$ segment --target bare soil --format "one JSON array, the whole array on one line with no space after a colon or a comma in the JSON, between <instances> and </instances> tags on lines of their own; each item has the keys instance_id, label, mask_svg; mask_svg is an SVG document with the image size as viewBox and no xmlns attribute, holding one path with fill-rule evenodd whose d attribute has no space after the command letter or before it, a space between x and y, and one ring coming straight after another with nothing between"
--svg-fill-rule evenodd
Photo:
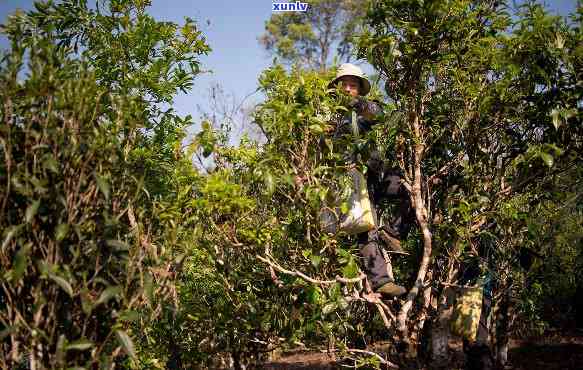
<instances>
[{"instance_id":1,"label":"bare soil","mask_svg":"<svg viewBox=\"0 0 583 370\"><path fill-rule=\"evenodd\" d=\"M544 337L532 339L523 339L515 338L511 340L509 351L509 362L504 369L527 370L583 370L583 331L569 333L562 333L556 332L550 333ZM309 369L324 370L341 368L340 364L326 353L310 352L303 352L284 355L280 359L264 364L261 368L272 370L305 370ZM463 356L461 342L452 339L450 346L452 357L451 369L463 369ZM416 367L409 363L400 368L412 369Z\"/></svg>"}]
</instances>

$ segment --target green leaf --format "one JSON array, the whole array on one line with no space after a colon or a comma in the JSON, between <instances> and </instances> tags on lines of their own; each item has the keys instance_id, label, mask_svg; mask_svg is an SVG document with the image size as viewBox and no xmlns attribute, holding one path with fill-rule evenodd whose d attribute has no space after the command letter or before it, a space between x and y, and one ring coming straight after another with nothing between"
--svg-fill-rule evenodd
<instances>
[{"instance_id":1,"label":"green leaf","mask_svg":"<svg viewBox=\"0 0 583 370\"><path fill-rule=\"evenodd\" d=\"M122 288L119 286L110 286L103 291L98 299L95 303L95 306L106 303L111 299L118 295L118 294L122 292Z\"/></svg>"},{"instance_id":2,"label":"green leaf","mask_svg":"<svg viewBox=\"0 0 583 370\"><path fill-rule=\"evenodd\" d=\"M11 277L13 281L19 281L23 275L27 265L29 251L32 244L28 243L19 250L16 254L14 258L12 270Z\"/></svg>"},{"instance_id":3,"label":"green leaf","mask_svg":"<svg viewBox=\"0 0 583 370\"><path fill-rule=\"evenodd\" d=\"M140 317L139 313L136 311L132 310L128 310L119 315L119 319L120 321L133 322L138 321Z\"/></svg>"},{"instance_id":4,"label":"green leaf","mask_svg":"<svg viewBox=\"0 0 583 370\"><path fill-rule=\"evenodd\" d=\"M83 338L70 343L66 347L67 350L77 350L82 351L87 350L93 347L95 345L90 340Z\"/></svg>"},{"instance_id":5,"label":"green leaf","mask_svg":"<svg viewBox=\"0 0 583 370\"><path fill-rule=\"evenodd\" d=\"M343 297L340 297L336 302L338 309L342 310L346 310L347 309L349 305L347 300Z\"/></svg>"},{"instance_id":6,"label":"green leaf","mask_svg":"<svg viewBox=\"0 0 583 370\"><path fill-rule=\"evenodd\" d=\"M553 126L556 128L557 130L560 124L560 120L559 115L560 117L560 112L559 110L555 108L554 110L553 108L550 114L552 119Z\"/></svg>"},{"instance_id":7,"label":"green leaf","mask_svg":"<svg viewBox=\"0 0 583 370\"><path fill-rule=\"evenodd\" d=\"M275 183L273 175L272 176L271 172L266 172L264 176L264 180L267 190L268 194L273 194L273 193L275 190Z\"/></svg>"},{"instance_id":8,"label":"green leaf","mask_svg":"<svg viewBox=\"0 0 583 370\"><path fill-rule=\"evenodd\" d=\"M130 247L126 243L119 240L109 239L111 240L106 240L106 245L112 248L114 251L119 252L128 251Z\"/></svg>"},{"instance_id":9,"label":"green leaf","mask_svg":"<svg viewBox=\"0 0 583 370\"><path fill-rule=\"evenodd\" d=\"M71 297L73 297L73 289L71 285L68 281L61 277L53 273L49 273L49 278L55 282L58 285Z\"/></svg>"},{"instance_id":10,"label":"green leaf","mask_svg":"<svg viewBox=\"0 0 583 370\"><path fill-rule=\"evenodd\" d=\"M347 265L342 268L342 273L345 278L353 278L357 276L358 274L358 267L354 260L351 258L348 263Z\"/></svg>"},{"instance_id":11,"label":"green leaf","mask_svg":"<svg viewBox=\"0 0 583 370\"><path fill-rule=\"evenodd\" d=\"M306 298L307 302L311 304L317 304L319 300L321 295L321 291L319 287L311 286L307 288Z\"/></svg>"},{"instance_id":12,"label":"green leaf","mask_svg":"<svg viewBox=\"0 0 583 370\"><path fill-rule=\"evenodd\" d=\"M340 284L338 283L334 283L330 288L328 291L329 296L331 300L337 300L341 295L342 297L342 289Z\"/></svg>"},{"instance_id":13,"label":"green leaf","mask_svg":"<svg viewBox=\"0 0 583 370\"><path fill-rule=\"evenodd\" d=\"M2 249L5 249L13 238L18 235L18 234L24 225L23 224L15 226L12 226L6 229L5 233L6 235L2 244Z\"/></svg>"},{"instance_id":14,"label":"green leaf","mask_svg":"<svg viewBox=\"0 0 583 370\"><path fill-rule=\"evenodd\" d=\"M110 185L106 178L101 176L96 173L94 173L95 180L98 187L102 194L105 196L106 200L109 200L110 194Z\"/></svg>"},{"instance_id":15,"label":"green leaf","mask_svg":"<svg viewBox=\"0 0 583 370\"><path fill-rule=\"evenodd\" d=\"M93 304L91 296L90 296L87 288L83 288L80 293L81 303L81 307L83 311L86 315L90 314L93 308Z\"/></svg>"},{"instance_id":16,"label":"green leaf","mask_svg":"<svg viewBox=\"0 0 583 370\"><path fill-rule=\"evenodd\" d=\"M154 288L154 284L152 276L149 273L145 275L144 282L144 293L146 296L150 304L152 304L154 300L154 294L153 296Z\"/></svg>"},{"instance_id":17,"label":"green leaf","mask_svg":"<svg viewBox=\"0 0 583 370\"><path fill-rule=\"evenodd\" d=\"M331 302L327 304L322 308L322 313L325 315L327 315L332 312L336 309L336 302Z\"/></svg>"},{"instance_id":18,"label":"green leaf","mask_svg":"<svg viewBox=\"0 0 583 370\"><path fill-rule=\"evenodd\" d=\"M327 148L330 152L333 152L333 143L331 139L327 138L324 141Z\"/></svg>"},{"instance_id":19,"label":"green leaf","mask_svg":"<svg viewBox=\"0 0 583 370\"><path fill-rule=\"evenodd\" d=\"M69 230L69 225L64 223L58 225L55 231L55 239L58 241L64 240L67 235Z\"/></svg>"},{"instance_id":20,"label":"green leaf","mask_svg":"<svg viewBox=\"0 0 583 370\"><path fill-rule=\"evenodd\" d=\"M488 197L481 195L477 197L477 199L478 203L482 203L485 204L489 202L491 200Z\"/></svg>"},{"instance_id":21,"label":"green leaf","mask_svg":"<svg viewBox=\"0 0 583 370\"><path fill-rule=\"evenodd\" d=\"M318 134L322 134L324 132L323 128L320 125L316 124L312 124L314 125L310 125L309 128L310 130Z\"/></svg>"},{"instance_id":22,"label":"green leaf","mask_svg":"<svg viewBox=\"0 0 583 370\"><path fill-rule=\"evenodd\" d=\"M43 166L44 168L49 170L54 173L57 174L59 173L59 167L58 163L52 155L48 155L46 159L43 162Z\"/></svg>"},{"instance_id":23,"label":"green leaf","mask_svg":"<svg viewBox=\"0 0 583 370\"><path fill-rule=\"evenodd\" d=\"M310 257L311 264L317 269L321 263L322 257L317 255L312 254Z\"/></svg>"},{"instance_id":24,"label":"green leaf","mask_svg":"<svg viewBox=\"0 0 583 370\"><path fill-rule=\"evenodd\" d=\"M40 200L37 200L32 203L32 204L28 206L25 215L25 219L27 223L30 223L36 214L38 210L40 204Z\"/></svg>"},{"instance_id":25,"label":"green leaf","mask_svg":"<svg viewBox=\"0 0 583 370\"><path fill-rule=\"evenodd\" d=\"M340 210L342 214L347 214L349 210L349 206L348 202L342 202L340 205Z\"/></svg>"},{"instance_id":26,"label":"green leaf","mask_svg":"<svg viewBox=\"0 0 583 370\"><path fill-rule=\"evenodd\" d=\"M540 157L543 161L549 168L553 166L554 162L554 160L553 156L547 153L543 152L541 152L540 155Z\"/></svg>"},{"instance_id":27,"label":"green leaf","mask_svg":"<svg viewBox=\"0 0 583 370\"><path fill-rule=\"evenodd\" d=\"M116 334L120 343L130 357L135 358L136 356L134 343L126 332L121 330L116 330Z\"/></svg>"}]
</instances>

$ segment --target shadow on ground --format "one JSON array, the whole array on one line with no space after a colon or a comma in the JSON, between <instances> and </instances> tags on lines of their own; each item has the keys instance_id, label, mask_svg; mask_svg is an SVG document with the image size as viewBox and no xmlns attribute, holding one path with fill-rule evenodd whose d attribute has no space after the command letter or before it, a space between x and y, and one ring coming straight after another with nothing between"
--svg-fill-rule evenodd
<instances>
[{"instance_id":1,"label":"shadow on ground","mask_svg":"<svg viewBox=\"0 0 583 370\"><path fill-rule=\"evenodd\" d=\"M509 359L511 363L512 369L523 370L583 370L583 344L563 343L563 344L527 345L511 348L509 352Z\"/></svg>"},{"instance_id":2,"label":"shadow on ground","mask_svg":"<svg viewBox=\"0 0 583 370\"><path fill-rule=\"evenodd\" d=\"M510 341L509 362L504 370L583 370L583 337L582 333L572 334L556 335L531 341L515 339ZM265 364L259 368L271 370L325 370L342 368L331 357L324 353L308 352L310 353L298 353L280 358L276 361ZM460 360L464 357L461 352L461 343L451 343L452 358L457 363L450 369L460 369ZM407 365L402 369L410 369L415 368Z\"/></svg>"}]
</instances>

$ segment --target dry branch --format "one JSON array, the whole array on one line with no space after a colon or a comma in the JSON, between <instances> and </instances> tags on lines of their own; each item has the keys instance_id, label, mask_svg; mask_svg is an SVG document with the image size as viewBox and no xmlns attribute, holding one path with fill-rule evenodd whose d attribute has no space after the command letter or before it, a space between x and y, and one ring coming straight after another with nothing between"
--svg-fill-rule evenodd
<instances>
[{"instance_id":1,"label":"dry branch","mask_svg":"<svg viewBox=\"0 0 583 370\"><path fill-rule=\"evenodd\" d=\"M339 350L335 350L335 352L346 351L344 352L355 353L364 354L376 357L381 363L382 364L399 370L399 366L387 360L376 352L359 349L353 349L347 348L349 349ZM328 350L324 350L321 352L328 352Z\"/></svg>"},{"instance_id":2,"label":"dry branch","mask_svg":"<svg viewBox=\"0 0 583 370\"><path fill-rule=\"evenodd\" d=\"M365 279L366 275L362 272L357 278L343 278L337 275L334 280L323 280L315 279L299 271L295 270L289 270L284 268L278 264L266 258L256 255L259 260L267 264L271 267L280 272L285 274L299 277L305 280L314 284L323 285L330 285L338 282L347 284L350 283L356 283Z\"/></svg>"},{"instance_id":3,"label":"dry branch","mask_svg":"<svg viewBox=\"0 0 583 370\"><path fill-rule=\"evenodd\" d=\"M297 270L289 270L284 268L278 264L266 258L257 255L256 257L261 261L268 264L272 280L276 281L280 281L275 274L273 269L285 274L299 277L311 283L321 285L330 285L338 282L346 284L351 283L357 283L366 279L366 275L362 272L357 278L343 278L338 276L333 280L323 280L315 279ZM370 292L366 294L344 297L349 301L363 301L374 304L377 308L385 326L390 329L391 324L387 316L387 314L394 323L397 319L388 306L382 302L380 294ZM281 287L279 283L277 287Z\"/></svg>"}]
</instances>

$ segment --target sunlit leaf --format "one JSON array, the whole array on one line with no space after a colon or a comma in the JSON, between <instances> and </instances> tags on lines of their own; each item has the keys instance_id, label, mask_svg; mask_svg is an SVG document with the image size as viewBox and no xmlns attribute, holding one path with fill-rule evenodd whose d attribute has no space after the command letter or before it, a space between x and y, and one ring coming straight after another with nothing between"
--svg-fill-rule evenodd
<instances>
[{"instance_id":1,"label":"sunlit leaf","mask_svg":"<svg viewBox=\"0 0 583 370\"><path fill-rule=\"evenodd\" d=\"M94 173L94 178L95 176L96 183L99 189L104 196L106 200L109 200L110 194L110 185L107 179L104 177L96 173Z\"/></svg>"},{"instance_id":2,"label":"sunlit leaf","mask_svg":"<svg viewBox=\"0 0 583 370\"><path fill-rule=\"evenodd\" d=\"M87 339L83 338L72 342L67 345L66 348L68 350L75 350L84 351L89 349L93 347L94 346L93 342Z\"/></svg>"},{"instance_id":3,"label":"sunlit leaf","mask_svg":"<svg viewBox=\"0 0 583 370\"><path fill-rule=\"evenodd\" d=\"M59 224L55 230L55 239L58 241L60 241L66 238L69 231L69 225L65 223L61 223L63 224Z\"/></svg>"},{"instance_id":4,"label":"sunlit leaf","mask_svg":"<svg viewBox=\"0 0 583 370\"><path fill-rule=\"evenodd\" d=\"M554 159L553 156L547 153L541 151L540 156L543 161L548 167L552 167L554 163Z\"/></svg>"},{"instance_id":5,"label":"sunlit leaf","mask_svg":"<svg viewBox=\"0 0 583 370\"><path fill-rule=\"evenodd\" d=\"M32 203L32 204L28 206L25 215L25 219L27 223L30 223L36 214L40 205L40 200L37 200Z\"/></svg>"},{"instance_id":6,"label":"sunlit leaf","mask_svg":"<svg viewBox=\"0 0 583 370\"><path fill-rule=\"evenodd\" d=\"M103 290L98 299L95 303L95 306L99 306L98 305L107 303L110 299L114 298L122 292L122 288L119 286L110 286Z\"/></svg>"},{"instance_id":7,"label":"sunlit leaf","mask_svg":"<svg viewBox=\"0 0 583 370\"><path fill-rule=\"evenodd\" d=\"M71 297L73 297L73 289L70 283L65 279L64 278L53 273L49 273L49 278L55 282L58 285Z\"/></svg>"},{"instance_id":8,"label":"sunlit leaf","mask_svg":"<svg viewBox=\"0 0 583 370\"><path fill-rule=\"evenodd\" d=\"M333 302L326 304L322 309L322 313L325 315L327 315L334 311L337 307L336 303L334 302Z\"/></svg>"},{"instance_id":9,"label":"sunlit leaf","mask_svg":"<svg viewBox=\"0 0 583 370\"><path fill-rule=\"evenodd\" d=\"M132 340L126 332L121 330L117 330L116 333L119 342L130 357L135 358L136 356L135 348L134 344Z\"/></svg>"},{"instance_id":10,"label":"sunlit leaf","mask_svg":"<svg viewBox=\"0 0 583 370\"><path fill-rule=\"evenodd\" d=\"M24 273L28 263L28 256L31 248L31 244L27 244L20 249L16 254L14 258L12 270L11 277L14 281L19 281L22 277Z\"/></svg>"}]
</instances>

